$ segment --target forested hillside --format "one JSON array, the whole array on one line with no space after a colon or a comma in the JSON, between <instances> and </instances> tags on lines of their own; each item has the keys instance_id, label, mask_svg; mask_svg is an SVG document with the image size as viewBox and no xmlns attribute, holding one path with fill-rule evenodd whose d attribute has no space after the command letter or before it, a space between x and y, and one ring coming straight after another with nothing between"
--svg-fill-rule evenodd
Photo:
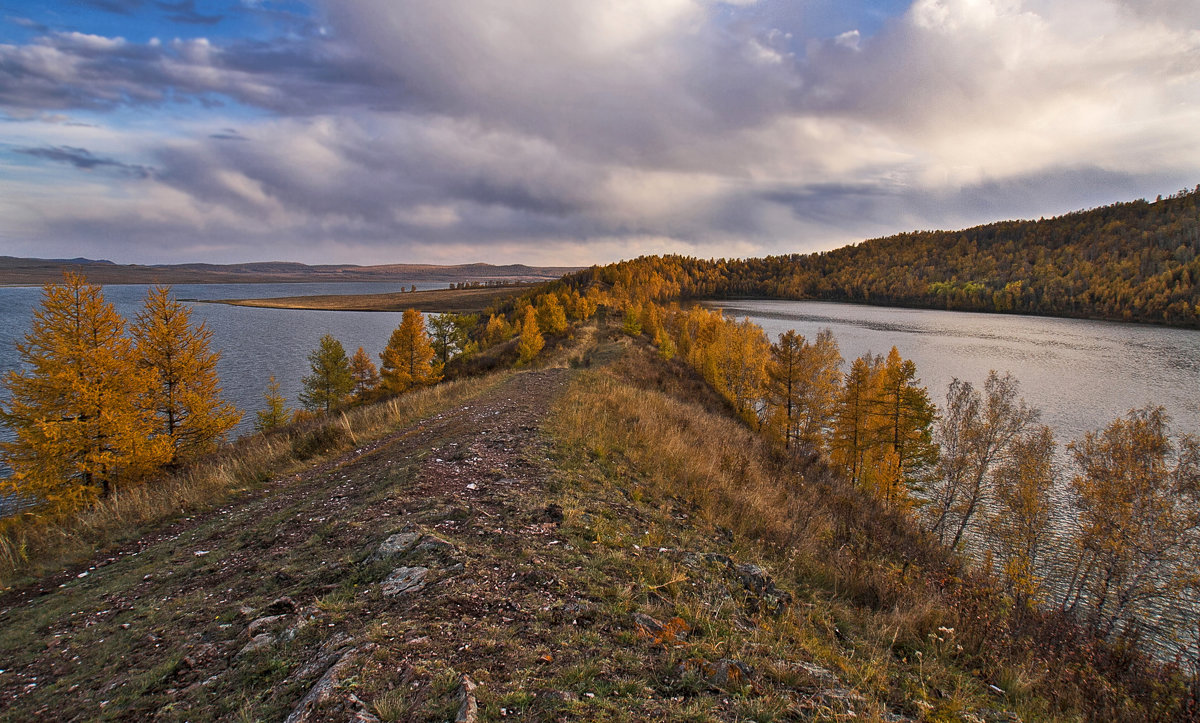
<instances>
[{"instance_id":1,"label":"forested hillside","mask_svg":"<svg viewBox=\"0 0 1200 723\"><path fill-rule=\"evenodd\" d=\"M651 269L641 260L581 272L575 277L585 285L592 280L639 290L647 299L756 297L842 301L959 310L1007 312L1145 322L1184 326L1200 326L1196 283L1200 276L1200 191L1199 187L1151 202L1139 200L1037 221L1006 221L959 231L927 231L901 234L817 254L780 256L743 260L704 260L676 257L650 260Z\"/></svg>"}]
</instances>

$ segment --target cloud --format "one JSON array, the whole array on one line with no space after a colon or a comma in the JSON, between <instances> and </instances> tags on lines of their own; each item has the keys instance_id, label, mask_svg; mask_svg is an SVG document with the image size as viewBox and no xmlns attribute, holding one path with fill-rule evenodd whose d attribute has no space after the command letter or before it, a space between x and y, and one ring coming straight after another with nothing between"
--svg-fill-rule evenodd
<instances>
[{"instance_id":1,"label":"cloud","mask_svg":"<svg viewBox=\"0 0 1200 723\"><path fill-rule=\"evenodd\" d=\"M152 169L142 166L123 163L110 158L98 157L86 149L68 146L53 146L51 147L39 147L17 148L13 152L41 159L55 162L68 164L78 169L90 171L98 168L117 170L139 178L146 178L152 174Z\"/></svg>"},{"instance_id":2,"label":"cloud","mask_svg":"<svg viewBox=\"0 0 1200 723\"><path fill-rule=\"evenodd\" d=\"M0 103L11 118L117 111L169 115L178 103L205 103L215 120L151 133L141 128L94 146L89 141L25 143L22 153L80 170L120 170L139 193L120 193L119 187L80 189L69 210L26 217L45 237L78 238L102 230L115 237L177 239L177 252L235 254L226 237L251 240L245 253L318 257L324 243L377 259L403 252L431 259L464 247L494 259L526 244L524 261L551 252L582 260L592 251L566 251L575 242L604 253L679 251L718 255L811 249L901 230L966 225L1003 217L1046 214L1193 185L1200 164L1200 36L1185 3L1159 0L1155 14L1128 0L916 0L903 13L864 31L839 29L826 37L805 36L807 17L758 4L693 0L511 0L482 7L439 0L338 0L317 14L330 31L269 40L183 40L141 44L79 32L50 34L23 45L0 45ZM157 4L178 13L196 12L193 2ZM144 159L146 166L125 165L116 158Z\"/></svg>"},{"instance_id":3,"label":"cloud","mask_svg":"<svg viewBox=\"0 0 1200 723\"><path fill-rule=\"evenodd\" d=\"M131 15L140 9L145 5L145 0L78 0L81 4L89 6L105 11L117 14L126 15Z\"/></svg>"},{"instance_id":4,"label":"cloud","mask_svg":"<svg viewBox=\"0 0 1200 723\"><path fill-rule=\"evenodd\" d=\"M173 22L194 25L212 26L224 20L224 15L206 15L197 11L194 0L180 0L176 2L164 2L160 0L156 0L155 6L167 12L166 18Z\"/></svg>"}]
</instances>

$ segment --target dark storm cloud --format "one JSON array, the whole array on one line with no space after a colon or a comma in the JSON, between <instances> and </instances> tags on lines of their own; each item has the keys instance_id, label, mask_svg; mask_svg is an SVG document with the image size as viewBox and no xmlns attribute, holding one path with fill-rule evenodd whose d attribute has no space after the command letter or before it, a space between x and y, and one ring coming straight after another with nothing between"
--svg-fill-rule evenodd
<instances>
[{"instance_id":1,"label":"dark storm cloud","mask_svg":"<svg viewBox=\"0 0 1200 723\"><path fill-rule=\"evenodd\" d=\"M58 163L68 164L80 170L109 169L114 170L141 178L149 177L152 173L152 169L139 165L126 164L110 158L100 157L83 148L64 146L46 147L16 148L13 152Z\"/></svg>"}]
</instances>

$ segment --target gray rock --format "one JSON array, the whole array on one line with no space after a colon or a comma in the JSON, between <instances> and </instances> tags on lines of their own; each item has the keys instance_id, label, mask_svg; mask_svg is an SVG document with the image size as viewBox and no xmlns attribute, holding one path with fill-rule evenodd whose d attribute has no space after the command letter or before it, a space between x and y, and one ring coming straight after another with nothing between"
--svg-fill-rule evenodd
<instances>
[{"instance_id":1,"label":"gray rock","mask_svg":"<svg viewBox=\"0 0 1200 723\"><path fill-rule=\"evenodd\" d=\"M330 699L341 683L347 670L353 662L356 655L360 652L359 647L346 652L333 664L310 690L286 719L284 723L304 723L310 720L314 710L322 703Z\"/></svg>"},{"instance_id":2,"label":"gray rock","mask_svg":"<svg viewBox=\"0 0 1200 723\"><path fill-rule=\"evenodd\" d=\"M841 687L841 681L839 677L831 671L826 668L812 663L802 662L797 662L796 667L820 685L829 688Z\"/></svg>"},{"instance_id":3,"label":"gray rock","mask_svg":"<svg viewBox=\"0 0 1200 723\"><path fill-rule=\"evenodd\" d=\"M731 659L720 659L714 665L714 670L708 678L708 682L716 687L723 689L738 688L753 684L753 674L750 667L739 661Z\"/></svg>"},{"instance_id":4,"label":"gray rock","mask_svg":"<svg viewBox=\"0 0 1200 723\"><path fill-rule=\"evenodd\" d=\"M294 601L290 597L282 596L273 601L264 611L266 615L280 615L293 614L297 611L298 607Z\"/></svg>"},{"instance_id":5,"label":"gray rock","mask_svg":"<svg viewBox=\"0 0 1200 723\"><path fill-rule=\"evenodd\" d=\"M768 573L760 566L750 563L737 565L735 569L744 586L749 590L754 593L761 596L769 589L774 587L773 581Z\"/></svg>"},{"instance_id":6,"label":"gray rock","mask_svg":"<svg viewBox=\"0 0 1200 723\"><path fill-rule=\"evenodd\" d=\"M425 587L425 579L430 569L423 567L399 567L392 571L386 579L379 585L384 596L391 597L409 593L418 592Z\"/></svg>"},{"instance_id":7,"label":"gray rock","mask_svg":"<svg viewBox=\"0 0 1200 723\"><path fill-rule=\"evenodd\" d=\"M457 552L457 548L451 543L439 537L432 535L423 535L414 548L415 552L423 553L444 554L448 555Z\"/></svg>"},{"instance_id":8,"label":"gray rock","mask_svg":"<svg viewBox=\"0 0 1200 723\"><path fill-rule=\"evenodd\" d=\"M415 547L422 536L420 532L404 532L392 535L379 545L375 552L371 555L370 560L380 560L403 555L408 553Z\"/></svg>"},{"instance_id":9,"label":"gray rock","mask_svg":"<svg viewBox=\"0 0 1200 723\"><path fill-rule=\"evenodd\" d=\"M861 704L865 702L865 698L856 691L841 687L820 691L815 697L825 704L831 706L851 707L857 704Z\"/></svg>"},{"instance_id":10,"label":"gray rock","mask_svg":"<svg viewBox=\"0 0 1200 723\"><path fill-rule=\"evenodd\" d=\"M476 684L469 676L463 675L460 682L459 695L461 701L459 709L455 719L455 723L477 723L479 715L478 705L475 693Z\"/></svg>"},{"instance_id":11,"label":"gray rock","mask_svg":"<svg viewBox=\"0 0 1200 723\"><path fill-rule=\"evenodd\" d=\"M717 689L728 691L734 691L743 689L748 686L753 689L757 689L751 668L740 661L732 659L722 659L712 662L699 658L691 658L679 664L676 669L676 674L680 676L695 675L700 677L711 686Z\"/></svg>"},{"instance_id":12,"label":"gray rock","mask_svg":"<svg viewBox=\"0 0 1200 723\"><path fill-rule=\"evenodd\" d=\"M285 619L286 615L273 615L259 618L250 623L246 631L251 638L255 637L281 620Z\"/></svg>"},{"instance_id":13,"label":"gray rock","mask_svg":"<svg viewBox=\"0 0 1200 723\"><path fill-rule=\"evenodd\" d=\"M237 657L241 657L248 654L264 649L275 643L275 637L267 633L263 633L254 637L237 653Z\"/></svg>"}]
</instances>

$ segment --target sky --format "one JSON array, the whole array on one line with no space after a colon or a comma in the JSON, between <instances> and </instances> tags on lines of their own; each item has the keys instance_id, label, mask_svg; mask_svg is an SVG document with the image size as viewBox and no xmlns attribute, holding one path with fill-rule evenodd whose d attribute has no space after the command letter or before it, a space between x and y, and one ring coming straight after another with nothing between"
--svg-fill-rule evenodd
<instances>
[{"instance_id":1,"label":"sky","mask_svg":"<svg viewBox=\"0 0 1200 723\"><path fill-rule=\"evenodd\" d=\"M512 263L584 265L655 253L740 257L822 250L902 231L958 228L1009 218L1034 218L1191 188L1200 182L1200 14L1191 0L305 0L0 0L0 254L153 263L291 260L312 263Z\"/></svg>"}]
</instances>

